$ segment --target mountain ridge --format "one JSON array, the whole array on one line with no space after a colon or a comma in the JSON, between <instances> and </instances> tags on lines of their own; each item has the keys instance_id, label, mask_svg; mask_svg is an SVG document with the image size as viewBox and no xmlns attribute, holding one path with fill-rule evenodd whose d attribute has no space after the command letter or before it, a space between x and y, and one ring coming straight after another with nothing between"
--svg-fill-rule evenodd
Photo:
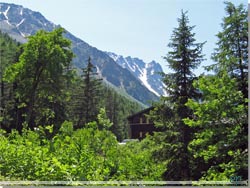
<instances>
[{"instance_id":1,"label":"mountain ridge","mask_svg":"<svg viewBox=\"0 0 250 188\"><path fill-rule=\"evenodd\" d=\"M140 80L136 77L128 70L124 69L115 62L109 55L95 47L93 47L81 39L76 37L65 29L65 37L72 41L72 50L76 57L73 60L73 65L79 69L83 68L86 64L88 57L91 57L93 63L98 69L100 74L105 80L118 88L123 89L131 96L137 100L145 104L150 104L150 101L154 101L158 100L158 97L142 84ZM0 3L0 28L3 32L7 33L13 38L19 42L23 43L27 41L27 37L36 33L37 31L42 29L47 31L51 31L56 28L61 26L53 23L46 19L41 13L33 11L20 5L4 3Z\"/></svg>"},{"instance_id":2,"label":"mountain ridge","mask_svg":"<svg viewBox=\"0 0 250 188\"><path fill-rule=\"evenodd\" d=\"M136 77L140 80L142 84L143 84L152 92L159 96L163 95L165 97L166 93L164 89L165 86L163 82L162 83L162 78L160 74L161 72L162 74L163 70L160 64L153 60L151 62L147 63L142 60L142 59L135 57L128 56L126 57L121 56L123 55L118 55L112 52L106 52L114 61L122 67L122 68L127 69Z\"/></svg>"}]
</instances>

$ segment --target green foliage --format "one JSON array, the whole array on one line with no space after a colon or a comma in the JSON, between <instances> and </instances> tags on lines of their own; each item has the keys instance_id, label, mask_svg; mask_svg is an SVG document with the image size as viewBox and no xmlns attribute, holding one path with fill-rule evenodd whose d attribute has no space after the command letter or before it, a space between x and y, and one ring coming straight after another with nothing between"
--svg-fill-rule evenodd
<instances>
[{"instance_id":1,"label":"green foliage","mask_svg":"<svg viewBox=\"0 0 250 188\"><path fill-rule=\"evenodd\" d=\"M226 16L223 18L222 27L223 30L217 34L218 39L217 46L214 53L212 57L217 63L207 68L210 70L212 70L219 74L221 70L222 71L226 70L230 76L237 79L238 86L246 99L248 96L248 89L247 91L248 83L248 39L248 21L247 14L248 12L246 8L241 4L237 7L230 2L225 2L225 10Z\"/></svg>"},{"instance_id":2,"label":"green foliage","mask_svg":"<svg viewBox=\"0 0 250 188\"><path fill-rule=\"evenodd\" d=\"M13 91L14 85L8 83L4 81L4 76L3 78L4 73L9 66L15 63L17 57L20 52L19 53L18 46L19 44L13 40L6 34L5 34L0 31L0 127L3 128L8 129L13 120L14 113L12 109L13 103L14 103L13 96Z\"/></svg>"},{"instance_id":3,"label":"green foliage","mask_svg":"<svg viewBox=\"0 0 250 188\"><path fill-rule=\"evenodd\" d=\"M0 52L0 57L1 61L0 68L0 74L1 82L2 84L3 74L8 66L9 65L14 63L16 54L18 50L18 43L11 39L8 35L3 33L0 30L0 47L1 45Z\"/></svg>"},{"instance_id":4,"label":"green foliage","mask_svg":"<svg viewBox=\"0 0 250 188\"><path fill-rule=\"evenodd\" d=\"M196 129L195 137L189 144L189 150L193 155L195 159L202 158L208 171L204 174L202 179L213 180L223 180L232 176L242 176L242 178L247 178L247 133L245 129L247 122L246 106L241 102L245 100L241 92L237 90L237 84L235 79L231 79L225 72L223 76L205 76L200 78L194 85L199 88L203 94L203 99L201 103L190 99L186 105L193 110L196 117L184 119L185 123L191 127L195 127Z\"/></svg>"},{"instance_id":5,"label":"green foliage","mask_svg":"<svg viewBox=\"0 0 250 188\"><path fill-rule=\"evenodd\" d=\"M118 172L114 175L112 179L117 180L131 180L135 181L139 180L152 181L159 181L163 178L161 176L165 169L165 164L160 162L157 160L153 159L152 155L158 146L158 143L154 141L153 137L149 136L140 142L130 142L125 145L121 145L118 149L119 157L119 165L117 171Z\"/></svg>"},{"instance_id":6,"label":"green foliage","mask_svg":"<svg viewBox=\"0 0 250 188\"><path fill-rule=\"evenodd\" d=\"M44 138L46 127L40 127L33 131L24 129L22 135L14 130L9 135L2 131L0 135L0 178L5 181L10 180L31 180L50 181L66 180L71 181L100 180L159 180L164 166L153 160L151 154L153 148L157 146L156 143L150 141L150 139L146 139L142 142L130 143L127 145L118 145L116 138L110 131L90 128L78 129L74 132L72 122L64 122L61 127L59 133L55 135L50 139Z\"/></svg>"},{"instance_id":7,"label":"green foliage","mask_svg":"<svg viewBox=\"0 0 250 188\"><path fill-rule=\"evenodd\" d=\"M75 82L69 86L71 98L67 105L68 119L74 123L74 128L79 128L85 126L91 126L92 121L98 121L98 113L101 109L105 109L107 117L113 125L109 129L114 133L119 141L121 141L128 136L127 121L127 117L132 114L142 109L142 105L138 103L127 97L122 95L116 90L105 83L101 83L98 77L95 72L94 66L91 64L89 64L90 67L84 69L85 73L81 78L76 76ZM89 81L86 85L88 79L86 73L87 69L92 69L89 73ZM91 121L90 124L84 124L86 119L90 119L87 121Z\"/></svg>"},{"instance_id":8,"label":"green foliage","mask_svg":"<svg viewBox=\"0 0 250 188\"><path fill-rule=\"evenodd\" d=\"M60 124L66 120L73 122L74 129L76 127L81 113L84 114L88 108L92 109L91 121L97 121L97 115L100 108L105 108L108 117L113 124L110 128L120 142L127 137L127 116L142 109L140 104L125 96L118 91L105 84L100 84L99 80L95 75L94 67L91 65L93 72L90 71L90 85L89 90L91 93L87 98L82 89L86 88L86 68L82 79L71 67L69 62L61 62L54 57L56 52L52 52L54 48L52 44L55 38L58 43L68 45L60 35L63 29L58 29L61 31L54 31L54 35L47 32L41 31L31 38L29 43L22 45L18 51L17 43L5 34L1 34L1 59L0 74L1 72L0 89L1 100L0 107L0 121L1 127L8 131L14 128L20 131L24 125L30 127L34 126L38 127L42 125L54 125L54 131L58 131ZM46 54L52 54L46 59L51 58L50 63L39 64L40 61L44 60ZM31 53L32 49L41 55L36 59L32 59L34 54ZM28 124L28 114L33 115L34 122ZM34 105L31 105L31 94L35 99ZM63 51L69 52L67 47L63 47ZM35 74L41 70L41 75ZM3 74L5 71L5 80L3 80ZM30 91L36 87L35 92ZM60 49L57 55L61 54ZM34 88L29 84L33 83ZM82 121L81 127L85 124ZM19 59L19 54L23 55ZM28 58L30 54L32 58ZM59 74L62 69L64 71ZM58 68L58 71L54 71Z\"/></svg>"},{"instance_id":9,"label":"green foliage","mask_svg":"<svg viewBox=\"0 0 250 188\"><path fill-rule=\"evenodd\" d=\"M247 160L248 156L247 137L248 130L247 117L247 90L247 61L248 57L247 52L247 12L242 5L235 7L232 3L226 2L226 12L227 16L223 19L223 31L217 35L219 40L212 58L218 63L207 68L207 70L213 70L216 74L212 76L201 76L197 78L193 75L192 70L197 67L202 60L201 49L204 43L198 44L194 43L194 34L190 31L194 28L187 26L188 20L184 12L179 20L179 27L174 30L169 47L173 48L165 58L169 63L170 68L176 72L165 75L165 82L169 96L161 99L161 103L155 105L155 109L151 116L157 126L165 128L165 132L156 134L155 138L161 147L153 153L156 158L166 162L166 170L163 175L168 180L182 180L186 178L197 180L229 180L230 177L242 177L242 179L247 179Z\"/></svg>"},{"instance_id":10,"label":"green foliage","mask_svg":"<svg viewBox=\"0 0 250 188\"><path fill-rule=\"evenodd\" d=\"M66 136L66 135L69 136L73 133L73 123L68 121L64 121L66 122L63 122L59 130L59 132Z\"/></svg>"},{"instance_id":11,"label":"green foliage","mask_svg":"<svg viewBox=\"0 0 250 188\"><path fill-rule=\"evenodd\" d=\"M15 97L17 109L19 111L18 116L19 121L17 123L20 130L24 122L27 122L29 127L33 127L38 125L53 124L57 127L61 124L65 115L63 112L65 107L65 99L67 99L67 93L65 90L65 86L70 80L71 73L68 69L73 56L73 53L69 49L70 45L70 41L64 38L62 35L64 31L61 27L51 32L39 31L33 36L30 36L28 42L22 46L23 51L19 58L18 62L8 67L5 73L5 80L17 84L15 91Z\"/></svg>"},{"instance_id":12,"label":"green foliage","mask_svg":"<svg viewBox=\"0 0 250 188\"><path fill-rule=\"evenodd\" d=\"M203 98L200 102L189 100L187 106L194 111L194 118L189 118L185 119L185 123L191 127L195 127L197 131L194 138L189 145L189 149L195 158L194 163L197 163L194 168L204 172L201 179L204 180L223 180L238 176L244 179L248 179L248 167L247 163L248 155L248 148L247 144L248 138L248 125L247 121L248 101L248 83L247 79L248 69L248 57L247 48L248 44L247 13L243 5L235 6L231 2L226 2L226 17L224 17L222 25L222 31L217 34L219 40L215 52L212 57L217 63L207 68L208 70L212 70L217 74L213 76L202 76L195 84L203 94ZM197 164L202 162L204 167L200 168Z\"/></svg>"},{"instance_id":13,"label":"green foliage","mask_svg":"<svg viewBox=\"0 0 250 188\"><path fill-rule=\"evenodd\" d=\"M101 130L103 127L103 129L108 130L113 124L108 118L106 114L106 112L105 108L101 108L99 114L97 116L97 121L100 128L101 126Z\"/></svg>"},{"instance_id":14,"label":"green foliage","mask_svg":"<svg viewBox=\"0 0 250 188\"><path fill-rule=\"evenodd\" d=\"M167 45L173 50L168 52L167 56L163 58L168 62L169 68L175 72L166 74L163 82L167 85L166 90L170 97L171 102L177 102L184 104L182 100L186 100L186 98L197 98L197 91L192 87L192 83L195 77L193 70L197 68L203 59L202 48L205 43L196 43L194 36L196 35L192 31L195 26L189 26L189 20L186 13L182 11L181 16L178 20L179 26L174 29L172 37L170 43ZM184 99L180 98L183 97Z\"/></svg>"},{"instance_id":15,"label":"green foliage","mask_svg":"<svg viewBox=\"0 0 250 188\"><path fill-rule=\"evenodd\" d=\"M107 86L105 86L101 92L102 98L102 106L105 107L106 112L107 116L113 124L110 128L110 129L116 136L119 141L121 141L125 138L128 138L128 132L127 117L132 114L141 110L142 106L136 102L133 101L125 96L123 96L119 94L113 89Z\"/></svg>"},{"instance_id":16,"label":"green foliage","mask_svg":"<svg viewBox=\"0 0 250 188\"><path fill-rule=\"evenodd\" d=\"M73 57L70 47L70 42L62 36L64 30L60 28L51 32L39 31L36 35L29 37L29 42L21 46L19 50L16 43L0 32L1 57L0 72L0 179L4 181L11 180L67 180L71 181L98 180L207 180L227 180L231 177L240 177L247 180L248 158L247 136L248 131L247 114L247 71L247 12L242 5L235 7L232 3L226 2L226 15L222 24L223 31L218 33L219 40L212 58L218 63L207 68L214 71L215 75L195 77L193 70L204 60L201 51L204 43L196 43L192 30L194 27L188 25L189 21L186 13L182 12L178 28L175 28L169 45L172 49L165 57L174 73L164 74L164 81L167 87L168 97L162 97L160 102L154 105L154 109L150 116L157 126L164 130L137 142L131 142L124 145L119 144L117 140L122 141L127 135L127 116L141 109L140 105L119 94L113 89L99 83L93 65L89 59L87 67L83 71L83 79L72 71L70 63ZM129 88L136 87L130 84Z\"/></svg>"},{"instance_id":17,"label":"green foliage","mask_svg":"<svg viewBox=\"0 0 250 188\"><path fill-rule=\"evenodd\" d=\"M96 116L97 116L100 105L100 103L101 98L100 91L102 86L101 81L102 80L97 78L96 67L91 63L91 59L89 56L88 62L86 67L82 69L82 77L79 81L79 86L76 87L76 91L78 91L73 94L75 100L71 102L74 104L73 113L77 115L76 120L77 118L76 128L80 128L85 124L92 121L96 120Z\"/></svg>"}]
</instances>

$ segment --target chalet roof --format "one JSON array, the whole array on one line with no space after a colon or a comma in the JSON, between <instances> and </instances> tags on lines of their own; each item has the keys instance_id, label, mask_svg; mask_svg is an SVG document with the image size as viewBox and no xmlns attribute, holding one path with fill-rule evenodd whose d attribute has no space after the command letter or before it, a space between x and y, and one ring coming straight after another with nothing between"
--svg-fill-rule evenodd
<instances>
[{"instance_id":1,"label":"chalet roof","mask_svg":"<svg viewBox=\"0 0 250 188\"><path fill-rule=\"evenodd\" d=\"M155 108L152 106L150 107L138 112L127 117L127 119L130 119L141 114L145 114L145 113L149 112Z\"/></svg>"}]
</instances>

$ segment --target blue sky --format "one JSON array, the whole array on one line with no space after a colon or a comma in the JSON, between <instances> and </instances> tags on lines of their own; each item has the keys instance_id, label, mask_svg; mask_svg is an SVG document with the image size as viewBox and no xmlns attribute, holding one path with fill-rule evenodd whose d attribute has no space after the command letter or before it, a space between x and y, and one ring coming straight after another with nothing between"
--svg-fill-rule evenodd
<instances>
[{"instance_id":1,"label":"blue sky","mask_svg":"<svg viewBox=\"0 0 250 188\"><path fill-rule=\"evenodd\" d=\"M41 12L47 19L62 26L73 34L80 38L91 45L103 51L110 51L125 56L137 57L147 62L155 60L161 64L165 72L168 72L167 62L162 57L166 55L169 50L167 46L170 40L174 28L178 26L177 18L180 18L181 10L188 11L188 16L190 21L190 25L195 25L194 31L196 35L197 42L208 41L204 46L203 51L207 60L202 63L201 66L207 65L213 63L210 59L211 54L216 46L215 44L217 40L216 35L221 29L222 18L225 16L224 7L224 0L56 0L2 0L2 2L13 3L21 5L32 10ZM236 5L245 4L247 8L247 0L229 0ZM201 67L195 72L198 74L204 71Z\"/></svg>"}]
</instances>

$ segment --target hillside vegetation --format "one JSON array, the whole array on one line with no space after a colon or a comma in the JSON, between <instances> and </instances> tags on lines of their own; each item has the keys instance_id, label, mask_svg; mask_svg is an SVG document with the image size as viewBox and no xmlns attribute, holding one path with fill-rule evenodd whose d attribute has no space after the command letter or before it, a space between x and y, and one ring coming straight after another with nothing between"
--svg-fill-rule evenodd
<instances>
[{"instance_id":1,"label":"hillside vegetation","mask_svg":"<svg viewBox=\"0 0 250 188\"><path fill-rule=\"evenodd\" d=\"M162 73L168 96L162 97L160 101L154 104L154 109L150 113L149 118L154 122L155 126L164 130L137 142L131 142L125 145L117 143L127 137L127 129L126 116L141 109L140 105L103 84L90 57L86 61L86 66L82 69L81 74L77 74L71 64L74 55L70 47L70 41L63 37L64 30L60 27L50 32L41 30L29 38L28 42L21 45L10 39L6 34L0 33L1 44L0 89L0 126L0 180L96 180L146 180L189 181L193 180L212 181L229 181L233 184L239 184L248 177L248 30L247 11L243 5L236 6L229 2L225 2L225 16L222 21L221 30L217 35L218 41L212 55L213 65L206 67L207 72L212 70L213 74L196 76L193 71L204 61L204 55L201 51L206 42L197 42L193 31L194 27L189 25L188 13L183 11L178 21L178 27L174 29L168 45L170 49L164 58L172 72L166 74Z\"/></svg>"}]
</instances>

